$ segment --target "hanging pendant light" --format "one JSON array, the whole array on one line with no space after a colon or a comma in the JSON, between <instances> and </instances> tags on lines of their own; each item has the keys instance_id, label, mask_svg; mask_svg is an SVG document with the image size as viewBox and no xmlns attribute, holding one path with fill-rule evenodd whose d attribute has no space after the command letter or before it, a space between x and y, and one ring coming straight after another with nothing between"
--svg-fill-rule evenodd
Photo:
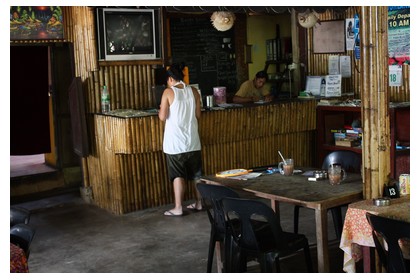
<instances>
[{"instance_id":1,"label":"hanging pendant light","mask_svg":"<svg viewBox=\"0 0 420 280\"><path fill-rule=\"evenodd\" d=\"M219 11L217 11L213 13L211 17L211 21L214 27L219 31L226 31L232 28L233 25L236 18L234 14L231 12Z\"/></svg>"}]
</instances>

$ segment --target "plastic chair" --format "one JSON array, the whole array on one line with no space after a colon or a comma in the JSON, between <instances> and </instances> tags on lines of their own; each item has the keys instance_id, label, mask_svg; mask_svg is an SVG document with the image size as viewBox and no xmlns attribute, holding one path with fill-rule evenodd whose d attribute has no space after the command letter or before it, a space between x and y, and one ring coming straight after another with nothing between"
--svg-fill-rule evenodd
<instances>
[{"instance_id":1,"label":"plastic chair","mask_svg":"<svg viewBox=\"0 0 420 280\"><path fill-rule=\"evenodd\" d=\"M16 224L10 228L10 242L18 246L23 249L25 253L27 258L29 258L30 250L30 246L34 237L35 233L35 228L34 230L31 226L24 224Z\"/></svg>"},{"instance_id":2,"label":"plastic chair","mask_svg":"<svg viewBox=\"0 0 420 280\"><path fill-rule=\"evenodd\" d=\"M210 237L208 257L207 266L207 272L210 273L212 269L213 258L215 246L217 241L222 242L226 247L226 238L227 226L224 212L220 203L220 200L225 197L230 197L239 198L239 195L234 191L224 186L218 185L213 185L202 183L198 183L197 188L202 198L202 205L206 210L211 226L211 232Z\"/></svg>"},{"instance_id":3,"label":"plastic chair","mask_svg":"<svg viewBox=\"0 0 420 280\"><path fill-rule=\"evenodd\" d=\"M231 255L232 259L230 268L232 272L242 272L246 271L246 259L250 257L255 257L259 263L262 272L273 272L274 264L277 272L280 272L280 266L279 259L293 254L302 249L303 249L308 272L313 272L312 263L309 249L308 240L305 235L286 232L282 230L278 217L271 208L262 202L256 200L233 198L224 198L222 201L224 210L227 216L227 219L230 226L232 237L232 242L237 250ZM253 221L265 221L268 225L268 230L261 231L257 232ZM232 219L239 219L240 225L239 227L232 225Z\"/></svg>"},{"instance_id":4,"label":"plastic chair","mask_svg":"<svg viewBox=\"0 0 420 280\"><path fill-rule=\"evenodd\" d=\"M335 164L339 164L348 172L360 172L361 164L361 156L355 152L344 150L340 151L334 151L327 155L324 159L322 167L323 170L327 170L330 165ZM334 227L337 238L341 239L341 236L343 228L343 220L341 210L341 206L330 208L334 224ZM301 206L295 206L294 211L294 233L298 233L299 215L299 210Z\"/></svg>"},{"instance_id":5,"label":"plastic chair","mask_svg":"<svg viewBox=\"0 0 420 280\"><path fill-rule=\"evenodd\" d=\"M387 272L392 273L392 272L399 273L406 273L410 272L410 260L404 259L402 251L398 241L403 238L410 238L410 224L406 222L401 221L379 216L367 212L366 217L372 228L372 233L375 245L381 264L385 267ZM382 238L387 242L388 250L385 249L380 241Z\"/></svg>"},{"instance_id":6,"label":"plastic chair","mask_svg":"<svg viewBox=\"0 0 420 280\"><path fill-rule=\"evenodd\" d=\"M17 224L28 224L30 219L30 211L24 208L15 206L11 206L10 209L10 227L11 227Z\"/></svg>"}]
</instances>

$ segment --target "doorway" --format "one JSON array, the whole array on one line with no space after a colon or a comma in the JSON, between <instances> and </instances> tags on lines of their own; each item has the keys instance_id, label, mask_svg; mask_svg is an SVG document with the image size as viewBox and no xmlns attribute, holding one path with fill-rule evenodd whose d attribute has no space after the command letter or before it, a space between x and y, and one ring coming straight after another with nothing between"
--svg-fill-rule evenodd
<instances>
[{"instance_id":1,"label":"doorway","mask_svg":"<svg viewBox=\"0 0 420 280\"><path fill-rule=\"evenodd\" d=\"M51 83L49 52L48 46L11 46L10 83L11 81L10 94L10 176L14 177L30 175L55 171L55 169L46 164L46 158L51 157L54 132L54 128L52 124L52 104L49 90ZM51 166L55 166L55 161L53 161Z\"/></svg>"}]
</instances>

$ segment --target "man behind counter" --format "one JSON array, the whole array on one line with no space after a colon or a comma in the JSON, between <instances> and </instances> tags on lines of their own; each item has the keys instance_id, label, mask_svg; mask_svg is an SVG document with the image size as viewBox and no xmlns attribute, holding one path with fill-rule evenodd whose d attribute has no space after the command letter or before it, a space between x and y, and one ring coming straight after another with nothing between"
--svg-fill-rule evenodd
<instances>
[{"instance_id":1,"label":"man behind counter","mask_svg":"<svg viewBox=\"0 0 420 280\"><path fill-rule=\"evenodd\" d=\"M269 102L273 99L268 89L264 87L265 82L267 81L268 77L267 73L264 71L260 71L254 76L256 77L252 80L245 81L240 87L233 98L233 103L243 103L254 102L262 100Z\"/></svg>"}]
</instances>

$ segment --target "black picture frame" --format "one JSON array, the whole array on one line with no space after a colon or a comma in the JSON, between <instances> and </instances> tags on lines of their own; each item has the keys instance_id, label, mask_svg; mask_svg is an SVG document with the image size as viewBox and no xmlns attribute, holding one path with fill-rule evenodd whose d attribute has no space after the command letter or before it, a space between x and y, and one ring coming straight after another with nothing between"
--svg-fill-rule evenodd
<instances>
[{"instance_id":1,"label":"black picture frame","mask_svg":"<svg viewBox=\"0 0 420 280\"><path fill-rule=\"evenodd\" d=\"M161 58L160 17L160 9L139 9L129 8L125 9L119 8L97 8L96 13L98 41L98 59L106 61L141 60L152 60Z\"/></svg>"}]
</instances>

